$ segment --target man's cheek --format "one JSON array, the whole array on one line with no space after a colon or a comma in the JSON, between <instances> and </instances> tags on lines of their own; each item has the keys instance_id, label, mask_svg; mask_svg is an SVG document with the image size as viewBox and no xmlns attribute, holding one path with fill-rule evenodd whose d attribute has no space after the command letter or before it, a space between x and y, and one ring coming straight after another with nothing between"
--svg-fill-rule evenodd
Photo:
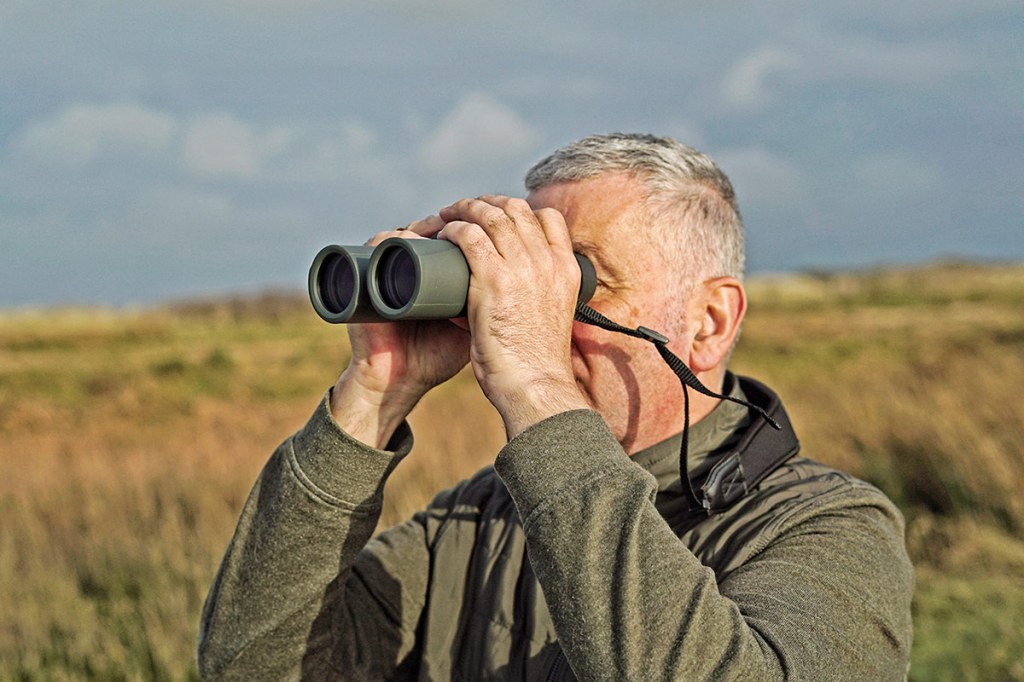
<instances>
[{"instance_id":1,"label":"man's cheek","mask_svg":"<svg viewBox=\"0 0 1024 682\"><path fill-rule=\"evenodd\" d=\"M571 342L573 351L585 356L600 352L602 344L602 337L607 342L607 336L611 333L597 327L574 320L571 336Z\"/></svg>"}]
</instances>

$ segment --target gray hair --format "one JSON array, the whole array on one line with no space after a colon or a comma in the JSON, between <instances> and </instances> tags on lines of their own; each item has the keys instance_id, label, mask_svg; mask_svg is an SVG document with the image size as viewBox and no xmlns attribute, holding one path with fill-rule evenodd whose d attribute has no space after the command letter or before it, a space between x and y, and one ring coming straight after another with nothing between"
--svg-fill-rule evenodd
<instances>
[{"instance_id":1,"label":"gray hair","mask_svg":"<svg viewBox=\"0 0 1024 682\"><path fill-rule=\"evenodd\" d=\"M526 188L531 191L551 184L584 180L609 172L631 173L643 183L647 191L645 206L647 217L652 223L663 226L662 233L651 237L665 243L664 257L679 267L683 282L677 283L687 290L702 279L719 276L732 276L742 279L744 268L744 235L742 219L731 182L710 157L671 138L642 134L614 133L590 136L559 149L533 166L525 176Z\"/></svg>"}]
</instances>

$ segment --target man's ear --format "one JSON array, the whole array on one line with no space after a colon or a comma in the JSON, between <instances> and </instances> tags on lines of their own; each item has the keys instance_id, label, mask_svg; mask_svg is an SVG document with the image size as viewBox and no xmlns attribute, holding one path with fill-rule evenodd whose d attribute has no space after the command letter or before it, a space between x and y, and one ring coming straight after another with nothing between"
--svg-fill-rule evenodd
<instances>
[{"instance_id":1,"label":"man's ear","mask_svg":"<svg viewBox=\"0 0 1024 682\"><path fill-rule=\"evenodd\" d=\"M700 373L714 370L725 363L737 338L746 309L746 296L742 283L734 277L720 277L704 281L698 288L698 295L692 298L697 304L690 318L691 329L695 330L689 359L692 371Z\"/></svg>"}]
</instances>

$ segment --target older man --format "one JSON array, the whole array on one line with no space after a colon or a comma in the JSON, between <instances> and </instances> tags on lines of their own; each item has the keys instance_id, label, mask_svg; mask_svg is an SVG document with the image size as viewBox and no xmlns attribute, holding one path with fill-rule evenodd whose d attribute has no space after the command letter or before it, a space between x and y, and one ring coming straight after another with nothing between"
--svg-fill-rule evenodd
<instances>
[{"instance_id":1,"label":"older man","mask_svg":"<svg viewBox=\"0 0 1024 682\"><path fill-rule=\"evenodd\" d=\"M375 236L436 237L459 245L472 270L466 321L351 325L352 361L306 426L275 451L251 494L204 610L199 644L200 670L208 677L346 679L900 679L906 675L911 635L912 571L903 546L901 516L879 490L796 454L796 441L777 397L763 385L725 371L745 310L742 225L730 181L708 157L671 139L642 135L606 135L583 139L542 160L527 174L527 200L492 195L459 201L402 231ZM422 513L373 539L386 477L413 446L405 418L423 395L467 364L504 421L509 440L492 467L438 496ZM589 256L599 276L592 308L627 329L642 327L664 333L626 335L573 320L579 274L572 251ZM720 398L751 403L781 424L777 432L753 411ZM700 383L711 390L687 392L678 381L689 369ZM687 366L671 368L662 358L673 354Z\"/></svg>"}]
</instances>

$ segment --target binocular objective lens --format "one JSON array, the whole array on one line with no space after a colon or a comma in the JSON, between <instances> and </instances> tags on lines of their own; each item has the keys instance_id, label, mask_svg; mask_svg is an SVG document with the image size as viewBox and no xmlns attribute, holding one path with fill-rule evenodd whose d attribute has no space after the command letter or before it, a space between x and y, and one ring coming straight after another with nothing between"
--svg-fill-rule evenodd
<instances>
[{"instance_id":1,"label":"binocular objective lens","mask_svg":"<svg viewBox=\"0 0 1024 682\"><path fill-rule=\"evenodd\" d=\"M332 254L327 256L321 266L317 282L321 300L325 308L332 314L339 314L346 310L351 303L355 292L356 275L348 260L338 254Z\"/></svg>"},{"instance_id":2,"label":"binocular objective lens","mask_svg":"<svg viewBox=\"0 0 1024 682\"><path fill-rule=\"evenodd\" d=\"M384 261L383 267L378 268L379 278L378 289L385 304L389 307L396 310L403 308L412 300L416 291L417 281L417 269L412 257L407 251L401 248L393 248L388 253Z\"/></svg>"}]
</instances>

